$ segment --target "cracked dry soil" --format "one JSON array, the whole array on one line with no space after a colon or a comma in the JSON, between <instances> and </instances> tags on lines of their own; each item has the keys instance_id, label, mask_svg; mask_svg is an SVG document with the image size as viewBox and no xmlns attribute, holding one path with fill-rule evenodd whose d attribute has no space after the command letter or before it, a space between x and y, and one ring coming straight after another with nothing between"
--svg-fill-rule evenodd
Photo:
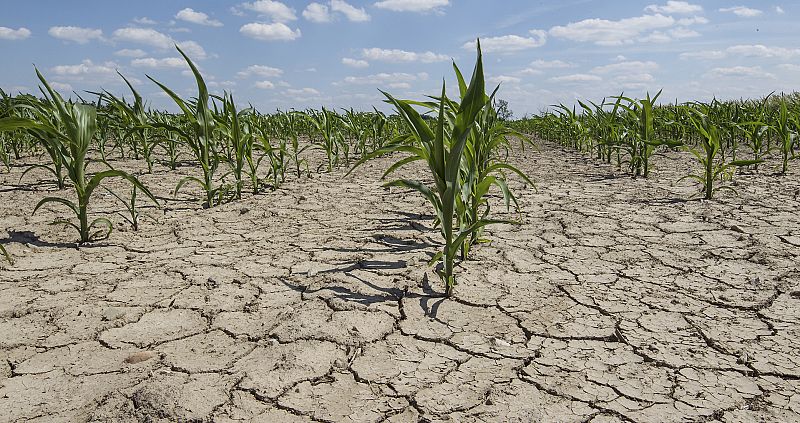
<instances>
[{"instance_id":1,"label":"cracked dry soil","mask_svg":"<svg viewBox=\"0 0 800 423\"><path fill-rule=\"evenodd\" d=\"M523 209L521 226L490 227L492 243L475 248L473 259L460 265L454 299L441 299L439 281L425 264L438 245L427 203L413 192L382 188L376 177L391 163L387 157L370 163L343 180L343 171L287 182L281 189L206 210L197 208L199 193L187 191L162 210L147 206L141 231L134 233L119 225L110 240L76 249L73 232L47 224L66 213L49 207L30 217L30 211L51 185L30 175L20 184L21 167L0 175L4 242L17 262L0 270L0 421L372 421L667 422L671 421L800 422L800 231L798 170L783 178L767 174L737 176L739 196L727 194L715 201L683 201L697 188L674 183L692 165L685 154L659 158L651 180L633 180L578 154L545 145L540 150L518 153L515 162L537 182L538 192L514 182ZM167 198L181 174L158 167L155 174L141 177L157 194ZM97 194L94 212L120 209L109 195ZM140 163L118 162L118 166L141 170Z\"/></svg>"}]
</instances>

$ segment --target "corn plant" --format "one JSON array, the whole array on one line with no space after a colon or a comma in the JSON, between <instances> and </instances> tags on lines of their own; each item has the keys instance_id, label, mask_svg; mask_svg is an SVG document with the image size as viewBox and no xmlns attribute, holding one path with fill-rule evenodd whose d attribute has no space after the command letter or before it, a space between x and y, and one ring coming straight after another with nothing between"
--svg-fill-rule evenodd
<instances>
[{"instance_id":1,"label":"corn plant","mask_svg":"<svg viewBox=\"0 0 800 423\"><path fill-rule=\"evenodd\" d=\"M655 137L654 116L654 105L661 93L661 91L651 98L648 92L645 99L635 99L619 96L628 103L619 105L628 113L628 127L626 135L622 138L626 141L624 147L629 157L629 166L633 177L643 176L648 178L650 170L650 160L658 146L665 145L676 147L682 145L677 141L660 140Z\"/></svg>"},{"instance_id":2,"label":"corn plant","mask_svg":"<svg viewBox=\"0 0 800 423\"><path fill-rule=\"evenodd\" d=\"M315 144L316 148L322 149L325 153L328 172L332 172L333 168L338 162L339 150L346 142L341 141L342 136L337 125L338 116L334 112L322 107L322 111L308 111L304 114L313 127L318 140Z\"/></svg>"},{"instance_id":3,"label":"corn plant","mask_svg":"<svg viewBox=\"0 0 800 423\"><path fill-rule=\"evenodd\" d=\"M462 167L469 138L478 122L478 116L489 100L486 95L481 52L478 42L478 56L469 86L464 88L460 104L452 109L452 120L446 114L449 108L445 85L443 82L441 96L437 98L438 116L432 128L413 107L422 103L398 99L386 92L382 92L401 118L408 132L408 137L400 137L392 143L360 160L356 166L374 157L393 152L402 152L410 155L394 163L384 174L384 178L403 166L416 161L424 161L427 165L434 183L432 188L419 180L399 179L388 182L384 186L402 187L418 191L430 202L436 213L436 218L444 243L442 249L432 258L431 262L441 261L437 272L445 286L445 295L450 296L456 283L454 272L455 258L466 241L478 230L489 224L507 222L483 217L477 220L467 227L460 228L457 216L457 209L463 185Z\"/></svg>"},{"instance_id":4,"label":"corn plant","mask_svg":"<svg viewBox=\"0 0 800 423\"><path fill-rule=\"evenodd\" d=\"M240 200L245 176L250 179L253 193L258 193L260 184L258 176L258 163L253 157L253 136L250 131L250 127L244 118L250 113L250 108L238 112L232 94L226 93L220 99L223 105L221 113L215 113L216 121L219 132L223 135L223 139L230 148L230 154L227 160L234 176L236 198Z\"/></svg>"},{"instance_id":5,"label":"corn plant","mask_svg":"<svg viewBox=\"0 0 800 423\"><path fill-rule=\"evenodd\" d=\"M280 114L284 124L282 132L288 137L290 153L297 177L301 177L301 166L305 165L307 174L309 172L308 163L306 159L300 157L309 146L309 145L300 146L298 138L298 121L299 112L292 111L290 112Z\"/></svg>"},{"instance_id":6,"label":"corn plant","mask_svg":"<svg viewBox=\"0 0 800 423\"><path fill-rule=\"evenodd\" d=\"M690 174L680 180L688 178L699 181L702 185L702 192L706 200L712 199L714 192L721 189L727 189L735 192L732 187L724 186L715 187L714 182L717 178L723 179L732 177L733 171L736 167L754 165L764 160L747 160L727 162L723 159L718 158L722 149L721 132L720 127L709 115L711 108L701 104L697 104L687 109L690 114L690 122L695 129L701 135L700 144L702 151L692 147L686 147L703 167L703 174Z\"/></svg>"},{"instance_id":7,"label":"corn plant","mask_svg":"<svg viewBox=\"0 0 800 423\"><path fill-rule=\"evenodd\" d=\"M206 196L205 207L212 207L221 200L223 192L215 184L214 177L220 161L213 138L213 133L215 122L212 112L209 108L209 94L205 83L198 69L186 54L176 45L178 51L186 61L195 77L198 89L198 97L192 102L184 100L169 88L148 75L147 77L162 89L176 104L181 110L188 127L184 128L166 123L155 123L154 125L168 130L176 134L186 142L200 165L203 173L202 179L192 176L187 176L179 181L174 191L175 196L185 184L192 182L198 184L205 192Z\"/></svg>"},{"instance_id":8,"label":"corn plant","mask_svg":"<svg viewBox=\"0 0 800 423\"><path fill-rule=\"evenodd\" d=\"M92 140L97 129L97 113L94 105L86 104L75 104L63 100L61 96L53 90L37 68L36 73L44 87L42 91L46 98L46 103L51 110L44 114L42 109L37 109L37 119L13 118L0 119L0 130L10 130L23 129L40 134L46 134L48 138L57 141L57 152L73 185L77 199L77 204L69 200L58 197L47 197L39 201L35 207L33 213L47 203L60 203L73 211L78 219L78 224L65 220L56 221L75 228L79 232L81 244L96 239L106 239L110 234L113 228L111 221L103 217L89 221L88 208L90 199L94 191L105 178L118 177L125 179L138 188L157 204L155 197L133 176L119 170L110 169L96 173L89 178L86 173L86 168L90 162L86 156ZM105 231L101 229L92 234L93 229L100 225L105 225Z\"/></svg>"},{"instance_id":9,"label":"corn plant","mask_svg":"<svg viewBox=\"0 0 800 423\"><path fill-rule=\"evenodd\" d=\"M781 97L779 104L779 112L775 128L778 138L778 145L781 155L781 174L786 174L788 170L788 162L797 158L794 152L794 146L797 135L795 128L800 128L800 123L797 115L792 113L787 106L787 102L785 97Z\"/></svg>"},{"instance_id":10,"label":"corn plant","mask_svg":"<svg viewBox=\"0 0 800 423\"><path fill-rule=\"evenodd\" d=\"M110 189L104 187L105 190L120 201L125 206L127 214L119 213L118 214L129 223L134 231L138 231L139 227L139 220L142 215L137 208L137 193L138 187L134 185L131 191L129 200L127 200Z\"/></svg>"},{"instance_id":11,"label":"corn plant","mask_svg":"<svg viewBox=\"0 0 800 423\"><path fill-rule=\"evenodd\" d=\"M105 94L110 100L112 106L118 110L118 115L122 120L122 125L130 136L131 141L138 158L138 151L146 161L147 169L147 173L152 173L154 161L154 151L160 139L150 136L150 132L152 127L149 123L149 116L145 110L143 99L130 82L125 76L117 72L131 90L134 97L134 104L130 105L122 99L117 98L113 94L106 92Z\"/></svg>"}]
</instances>

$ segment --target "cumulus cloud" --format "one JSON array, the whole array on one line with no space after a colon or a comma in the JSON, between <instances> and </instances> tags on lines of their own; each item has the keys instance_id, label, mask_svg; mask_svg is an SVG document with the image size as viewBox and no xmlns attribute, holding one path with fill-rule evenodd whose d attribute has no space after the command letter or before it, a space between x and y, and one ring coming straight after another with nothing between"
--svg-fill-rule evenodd
<instances>
[{"instance_id":1,"label":"cumulus cloud","mask_svg":"<svg viewBox=\"0 0 800 423\"><path fill-rule=\"evenodd\" d=\"M344 14L347 19L353 22L362 22L369 21L371 17L367 13L364 8L357 8L351 5L343 0L330 0L330 9L334 12L338 12Z\"/></svg>"},{"instance_id":2,"label":"cumulus cloud","mask_svg":"<svg viewBox=\"0 0 800 423\"><path fill-rule=\"evenodd\" d=\"M382 85L392 83L410 82L428 79L428 74L423 72L415 74L395 72L396 73L380 73L361 77L349 76L345 78L343 82L346 84L363 85Z\"/></svg>"},{"instance_id":3,"label":"cumulus cloud","mask_svg":"<svg viewBox=\"0 0 800 423\"><path fill-rule=\"evenodd\" d=\"M393 11L404 12L428 12L433 10L437 10L449 5L449 0L382 0L373 4L376 7Z\"/></svg>"},{"instance_id":4,"label":"cumulus cloud","mask_svg":"<svg viewBox=\"0 0 800 423\"><path fill-rule=\"evenodd\" d=\"M367 59L375 61L380 61L394 63L409 63L413 62L426 63L431 63L451 60L447 55L439 54L430 51L422 52L414 52L397 49L370 48L362 50L362 56Z\"/></svg>"},{"instance_id":5,"label":"cumulus cloud","mask_svg":"<svg viewBox=\"0 0 800 423\"><path fill-rule=\"evenodd\" d=\"M275 85L270 81L259 81L254 84L255 87L261 89L274 89Z\"/></svg>"},{"instance_id":6,"label":"cumulus cloud","mask_svg":"<svg viewBox=\"0 0 800 423\"><path fill-rule=\"evenodd\" d=\"M602 78L596 75L586 74L569 74L571 75L566 75L554 77L550 78L549 81L559 83L570 83L593 82L602 81Z\"/></svg>"},{"instance_id":7,"label":"cumulus cloud","mask_svg":"<svg viewBox=\"0 0 800 423\"><path fill-rule=\"evenodd\" d=\"M50 70L51 73L63 79L74 81L95 83L99 81L103 81L116 80L116 70L119 66L116 62L110 62L96 63L89 59L87 59L78 64L70 65L59 65L53 66Z\"/></svg>"},{"instance_id":8,"label":"cumulus cloud","mask_svg":"<svg viewBox=\"0 0 800 423\"><path fill-rule=\"evenodd\" d=\"M0 39L11 40L23 40L31 36L31 31L26 28L22 27L16 29L0 26Z\"/></svg>"},{"instance_id":9,"label":"cumulus cloud","mask_svg":"<svg viewBox=\"0 0 800 423\"><path fill-rule=\"evenodd\" d=\"M503 36L482 38L481 43L482 51L486 53L494 52L503 53L511 53L542 46L546 43L546 32L541 30L532 30L528 32L533 36L526 37L515 35L507 35ZM471 41L462 45L462 48L473 51L476 47L476 41Z\"/></svg>"},{"instance_id":10,"label":"cumulus cloud","mask_svg":"<svg viewBox=\"0 0 800 423\"><path fill-rule=\"evenodd\" d=\"M236 74L240 78L246 78L252 76L256 76L268 78L279 77L283 74L283 70L273 67L262 65L251 65Z\"/></svg>"},{"instance_id":11,"label":"cumulus cloud","mask_svg":"<svg viewBox=\"0 0 800 423\"><path fill-rule=\"evenodd\" d=\"M289 22L297 19L294 9L279 1L271 0L258 0L251 3L244 3L240 5L242 8L253 11L259 14L259 15L268 17L275 22Z\"/></svg>"},{"instance_id":12,"label":"cumulus cloud","mask_svg":"<svg viewBox=\"0 0 800 423\"><path fill-rule=\"evenodd\" d=\"M759 44L755 45L737 45L726 48L726 52L733 55L752 57L771 58L781 58L785 59L794 57L800 55L800 49L794 49L779 47L771 47Z\"/></svg>"},{"instance_id":13,"label":"cumulus cloud","mask_svg":"<svg viewBox=\"0 0 800 423\"><path fill-rule=\"evenodd\" d=\"M240 29L240 33L254 39L266 41L289 41L297 39L301 36L300 28L293 30L283 23L279 22L275 23L268 24L262 23L250 23L243 25Z\"/></svg>"},{"instance_id":14,"label":"cumulus cloud","mask_svg":"<svg viewBox=\"0 0 800 423\"><path fill-rule=\"evenodd\" d=\"M127 27L118 29L113 34L113 38L118 41L129 42L156 47L162 49L170 49L174 43L173 39L167 35L150 28Z\"/></svg>"},{"instance_id":15,"label":"cumulus cloud","mask_svg":"<svg viewBox=\"0 0 800 423\"><path fill-rule=\"evenodd\" d=\"M556 26L549 30L549 34L556 37L581 42L593 42L599 45L618 45L631 43L646 32L659 29L672 27L676 22L673 17L657 14L621 19L616 21L601 19L588 19L562 26Z\"/></svg>"},{"instance_id":16,"label":"cumulus cloud","mask_svg":"<svg viewBox=\"0 0 800 423\"><path fill-rule=\"evenodd\" d=\"M723 50L710 50L687 52L680 54L680 58L686 60L694 59L713 60L720 60L731 56L754 57L769 59L772 58L787 59L800 56L800 49L779 47L775 46L768 46L760 44L752 45L737 45L731 46Z\"/></svg>"},{"instance_id":17,"label":"cumulus cloud","mask_svg":"<svg viewBox=\"0 0 800 423\"><path fill-rule=\"evenodd\" d=\"M702 6L689 3L685 1L676 1L670 0L664 5L660 5L652 4L645 7L645 11L654 13L673 14L684 14L699 13L703 11Z\"/></svg>"},{"instance_id":18,"label":"cumulus cloud","mask_svg":"<svg viewBox=\"0 0 800 423\"><path fill-rule=\"evenodd\" d=\"M98 40L102 40L103 38L102 30L98 29L77 27L73 26L55 26L48 29L48 34L55 38L75 42L79 44L85 44L94 39Z\"/></svg>"},{"instance_id":19,"label":"cumulus cloud","mask_svg":"<svg viewBox=\"0 0 800 423\"><path fill-rule=\"evenodd\" d=\"M331 17L328 6L318 3L312 2L303 10L302 14L304 18L312 22L320 23L331 22Z\"/></svg>"},{"instance_id":20,"label":"cumulus cloud","mask_svg":"<svg viewBox=\"0 0 800 423\"><path fill-rule=\"evenodd\" d=\"M125 57L138 58L143 57L147 55L145 51L140 49L123 49L116 51L114 54L117 56Z\"/></svg>"},{"instance_id":21,"label":"cumulus cloud","mask_svg":"<svg viewBox=\"0 0 800 423\"><path fill-rule=\"evenodd\" d=\"M735 7L724 8L720 8L719 11L725 13L732 13L740 17L755 17L764 13L758 9L751 8L744 6L733 6Z\"/></svg>"},{"instance_id":22,"label":"cumulus cloud","mask_svg":"<svg viewBox=\"0 0 800 423\"><path fill-rule=\"evenodd\" d=\"M744 66L734 66L732 67L718 67L712 69L705 75L709 77L728 77L739 78L774 79L775 77L773 74L766 72L759 66L754 66L750 67Z\"/></svg>"},{"instance_id":23,"label":"cumulus cloud","mask_svg":"<svg viewBox=\"0 0 800 423\"><path fill-rule=\"evenodd\" d=\"M57 91L65 92L70 91L74 91L73 87L69 83L65 83L53 81L49 83L50 86Z\"/></svg>"},{"instance_id":24,"label":"cumulus cloud","mask_svg":"<svg viewBox=\"0 0 800 423\"><path fill-rule=\"evenodd\" d=\"M592 73L599 74L612 74L617 73L632 74L650 72L659 69L658 63L651 61L625 61L623 62L615 63L596 67L592 69Z\"/></svg>"},{"instance_id":25,"label":"cumulus cloud","mask_svg":"<svg viewBox=\"0 0 800 423\"><path fill-rule=\"evenodd\" d=\"M177 57L155 58L149 57L147 58L141 58L132 60L131 65L135 67L139 67L155 69L171 69L188 67L186 61L181 57Z\"/></svg>"},{"instance_id":26,"label":"cumulus cloud","mask_svg":"<svg viewBox=\"0 0 800 423\"><path fill-rule=\"evenodd\" d=\"M210 26L215 27L219 27L223 26L221 21L212 19L205 13L193 10L192 8L184 8L178 12L175 16L176 19L200 25Z\"/></svg>"},{"instance_id":27,"label":"cumulus cloud","mask_svg":"<svg viewBox=\"0 0 800 423\"><path fill-rule=\"evenodd\" d=\"M355 59L351 58L342 58L341 62L345 65L350 67L357 68L365 68L369 66L368 62L364 60Z\"/></svg>"},{"instance_id":28,"label":"cumulus cloud","mask_svg":"<svg viewBox=\"0 0 800 423\"><path fill-rule=\"evenodd\" d=\"M517 77L505 75L497 75L499 76L494 76L487 78L487 81L493 84L516 84L521 82L521 79Z\"/></svg>"},{"instance_id":29,"label":"cumulus cloud","mask_svg":"<svg viewBox=\"0 0 800 423\"><path fill-rule=\"evenodd\" d=\"M133 22L142 25L155 25L157 22L147 17L143 17L139 18L138 17L133 19Z\"/></svg>"}]
</instances>

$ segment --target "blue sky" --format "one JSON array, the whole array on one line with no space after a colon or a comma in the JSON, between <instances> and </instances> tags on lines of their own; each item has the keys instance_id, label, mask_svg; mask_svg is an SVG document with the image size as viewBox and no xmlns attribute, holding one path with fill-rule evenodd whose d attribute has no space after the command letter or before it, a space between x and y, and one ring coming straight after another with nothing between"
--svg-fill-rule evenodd
<instances>
[{"instance_id":1,"label":"blue sky","mask_svg":"<svg viewBox=\"0 0 800 423\"><path fill-rule=\"evenodd\" d=\"M153 107L170 107L169 101L145 75L150 75L186 96L194 92L193 80L172 44L177 43L199 64L213 92L232 91L240 104L250 102L261 110L332 106L368 110L373 104L383 108L378 87L403 98L417 98L438 92L443 77L454 87L451 58L468 73L475 59L474 40L480 36L484 47L486 75L491 84L502 83L499 96L506 99L517 116L538 111L553 103L573 103L575 98L598 99L624 91L635 96L664 89L663 99L698 100L763 96L772 91L792 91L800 87L800 41L796 29L800 7L795 1L642 1L422 0L212 1L144 0L135 2L39 0L6 5L0 18L0 49L5 60L0 69L0 87L9 92L36 90L34 63L63 94L103 88L117 94L127 94L117 70L129 77Z\"/></svg>"}]
</instances>

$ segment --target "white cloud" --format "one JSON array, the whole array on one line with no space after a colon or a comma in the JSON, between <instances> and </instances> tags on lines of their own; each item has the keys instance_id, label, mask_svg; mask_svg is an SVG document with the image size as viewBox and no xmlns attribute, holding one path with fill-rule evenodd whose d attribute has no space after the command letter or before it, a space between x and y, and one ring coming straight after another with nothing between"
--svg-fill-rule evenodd
<instances>
[{"instance_id":1,"label":"white cloud","mask_svg":"<svg viewBox=\"0 0 800 423\"><path fill-rule=\"evenodd\" d=\"M143 25L155 25L157 22L149 18L145 17L140 17L142 18L134 18L132 22L137 23Z\"/></svg>"},{"instance_id":2,"label":"white cloud","mask_svg":"<svg viewBox=\"0 0 800 423\"><path fill-rule=\"evenodd\" d=\"M796 64L782 64L778 65L779 69L792 72L800 72L800 65Z\"/></svg>"},{"instance_id":3,"label":"white cloud","mask_svg":"<svg viewBox=\"0 0 800 423\"><path fill-rule=\"evenodd\" d=\"M680 39L693 38L702 35L698 32L684 27L678 27L680 28L675 28L668 31L669 36L673 39Z\"/></svg>"},{"instance_id":4,"label":"white cloud","mask_svg":"<svg viewBox=\"0 0 800 423\"><path fill-rule=\"evenodd\" d=\"M515 35L509 35L484 38L480 40L482 51L486 53L496 52L501 53L509 53L516 52L532 48L540 47L546 43L546 32L541 30L530 30L531 37L526 37ZM474 50L477 42L473 41L462 44L462 48L469 50Z\"/></svg>"},{"instance_id":5,"label":"white cloud","mask_svg":"<svg viewBox=\"0 0 800 423\"><path fill-rule=\"evenodd\" d=\"M449 0L383 0L373 3L375 7L381 8L393 11L404 12L426 12L439 9L449 5Z\"/></svg>"},{"instance_id":6,"label":"white cloud","mask_svg":"<svg viewBox=\"0 0 800 423\"><path fill-rule=\"evenodd\" d=\"M694 16L692 17L686 18L682 18L677 21L677 25L682 26L688 26L696 24L706 24L710 22L707 18L700 16Z\"/></svg>"},{"instance_id":7,"label":"white cloud","mask_svg":"<svg viewBox=\"0 0 800 423\"><path fill-rule=\"evenodd\" d=\"M397 73L380 73L361 77L349 76L345 78L343 82L347 84L362 85L379 85L404 82L411 82L421 80L428 80L428 74L423 72L415 74L405 73Z\"/></svg>"},{"instance_id":8,"label":"white cloud","mask_svg":"<svg viewBox=\"0 0 800 423\"><path fill-rule=\"evenodd\" d=\"M775 76L766 72L759 66L748 67L744 66L735 66L731 67L718 67L712 69L705 75L709 77L723 77L746 78L757 78L761 79L765 78L774 79Z\"/></svg>"},{"instance_id":9,"label":"white cloud","mask_svg":"<svg viewBox=\"0 0 800 423\"><path fill-rule=\"evenodd\" d=\"M664 5L649 5L643 10L654 13L675 14L685 14L698 13L703 11L702 6L689 3L685 1L676 1L670 0Z\"/></svg>"},{"instance_id":10,"label":"white cloud","mask_svg":"<svg viewBox=\"0 0 800 423\"><path fill-rule=\"evenodd\" d=\"M113 34L114 39L118 41L123 41L147 45L163 49L170 49L174 43L172 38L151 28L146 28L128 27L117 29Z\"/></svg>"},{"instance_id":11,"label":"white cloud","mask_svg":"<svg viewBox=\"0 0 800 423\"><path fill-rule=\"evenodd\" d=\"M58 82L52 81L54 82L49 82L50 86L57 91L65 92L74 90L71 84Z\"/></svg>"},{"instance_id":12,"label":"white cloud","mask_svg":"<svg viewBox=\"0 0 800 423\"><path fill-rule=\"evenodd\" d=\"M364 60L355 59L351 58L342 58L341 62L345 65L350 67L357 68L365 68L369 66L368 62Z\"/></svg>"},{"instance_id":13,"label":"white cloud","mask_svg":"<svg viewBox=\"0 0 800 423\"><path fill-rule=\"evenodd\" d=\"M331 17L328 6L318 3L312 2L303 10L302 14L304 18L312 22L320 23L331 22Z\"/></svg>"},{"instance_id":14,"label":"white cloud","mask_svg":"<svg viewBox=\"0 0 800 423\"><path fill-rule=\"evenodd\" d=\"M330 0L330 7L333 12L338 12L344 14L347 18L349 20L353 22L362 22L369 21L370 17L367 13L364 8L357 8L351 5L343 0Z\"/></svg>"},{"instance_id":15,"label":"white cloud","mask_svg":"<svg viewBox=\"0 0 800 423\"><path fill-rule=\"evenodd\" d=\"M158 59L149 57L151 58L141 58L132 60L131 65L135 67L140 67L156 69L160 69L181 68L188 67L188 65L182 57L167 57Z\"/></svg>"},{"instance_id":16,"label":"white cloud","mask_svg":"<svg viewBox=\"0 0 800 423\"><path fill-rule=\"evenodd\" d=\"M651 61L628 61L617 63L594 67L591 72L594 74L633 74L651 72L659 69L658 63Z\"/></svg>"},{"instance_id":17,"label":"white cloud","mask_svg":"<svg viewBox=\"0 0 800 423\"><path fill-rule=\"evenodd\" d=\"M85 44L94 39L101 40L103 39L102 30L98 29L86 28L71 26L55 26L48 29L48 34L55 38L75 42L79 44Z\"/></svg>"},{"instance_id":18,"label":"white cloud","mask_svg":"<svg viewBox=\"0 0 800 423\"><path fill-rule=\"evenodd\" d=\"M776 13L780 14L784 14L785 13L784 9L780 6L775 6L775 9Z\"/></svg>"},{"instance_id":19,"label":"white cloud","mask_svg":"<svg viewBox=\"0 0 800 423\"><path fill-rule=\"evenodd\" d=\"M704 50L702 51L696 51L681 53L679 57L683 60L692 60L696 59L709 60L717 60L725 58L727 55L725 51L717 50Z\"/></svg>"},{"instance_id":20,"label":"white cloud","mask_svg":"<svg viewBox=\"0 0 800 423\"><path fill-rule=\"evenodd\" d=\"M219 27L223 26L221 21L212 19L205 13L193 10L192 8L184 8L178 12L175 16L176 19L196 24L215 27Z\"/></svg>"},{"instance_id":21,"label":"white cloud","mask_svg":"<svg viewBox=\"0 0 800 423\"><path fill-rule=\"evenodd\" d=\"M313 88L309 88L305 88L297 89L287 89L285 93L294 96L317 96L321 94L319 91Z\"/></svg>"},{"instance_id":22,"label":"white cloud","mask_svg":"<svg viewBox=\"0 0 800 423\"><path fill-rule=\"evenodd\" d=\"M657 14L623 19L615 21L600 19L588 19L562 26L556 26L550 29L549 34L556 37L581 42L592 42L599 45L619 45L632 43L643 33L654 30L668 28L675 25L676 21L673 17Z\"/></svg>"},{"instance_id":23,"label":"white cloud","mask_svg":"<svg viewBox=\"0 0 800 423\"><path fill-rule=\"evenodd\" d=\"M281 69L263 65L252 65L237 73L237 77L242 78L246 78L252 76L256 76L268 78L276 77L280 77L283 73Z\"/></svg>"},{"instance_id":24,"label":"white cloud","mask_svg":"<svg viewBox=\"0 0 800 423\"><path fill-rule=\"evenodd\" d=\"M16 30L8 27L0 26L0 39L11 40L23 40L27 38L31 35L31 31L26 28L22 27Z\"/></svg>"},{"instance_id":25,"label":"white cloud","mask_svg":"<svg viewBox=\"0 0 800 423\"><path fill-rule=\"evenodd\" d=\"M574 64L558 60L546 61L540 59L530 63L530 67L537 69L547 69L564 68L568 68L575 67Z\"/></svg>"},{"instance_id":26,"label":"white cloud","mask_svg":"<svg viewBox=\"0 0 800 423\"><path fill-rule=\"evenodd\" d=\"M267 16L275 22L289 22L297 19L294 9L279 1L271 0L258 0L251 3L243 3L241 7L255 12L263 16Z\"/></svg>"},{"instance_id":27,"label":"white cloud","mask_svg":"<svg viewBox=\"0 0 800 423\"><path fill-rule=\"evenodd\" d=\"M593 82L602 81L602 78L596 75L584 74L570 74L572 75L567 75L555 77L550 78L549 81L559 83L568 83Z\"/></svg>"},{"instance_id":28,"label":"white cloud","mask_svg":"<svg viewBox=\"0 0 800 423\"><path fill-rule=\"evenodd\" d=\"M493 84L516 84L521 82L521 78L505 75L500 75L487 78L487 81Z\"/></svg>"},{"instance_id":29,"label":"white cloud","mask_svg":"<svg viewBox=\"0 0 800 423\"><path fill-rule=\"evenodd\" d=\"M740 17L755 17L760 15L764 12L758 9L755 9L744 6L734 6L736 7L724 8L719 9L719 12L732 13Z\"/></svg>"},{"instance_id":30,"label":"white cloud","mask_svg":"<svg viewBox=\"0 0 800 423\"><path fill-rule=\"evenodd\" d=\"M380 61L394 63L408 63L412 62L429 63L447 61L451 59L447 56L429 51L423 52L413 52L397 49L370 48L362 50L362 56L367 59L375 61Z\"/></svg>"},{"instance_id":31,"label":"white cloud","mask_svg":"<svg viewBox=\"0 0 800 423\"><path fill-rule=\"evenodd\" d=\"M266 81L259 81L254 84L255 87L261 89L274 89L275 85L272 82L264 80Z\"/></svg>"},{"instance_id":32,"label":"white cloud","mask_svg":"<svg viewBox=\"0 0 800 423\"><path fill-rule=\"evenodd\" d=\"M723 50L711 50L688 52L680 54L680 58L684 60L698 59L707 60L719 60L730 56L755 57L768 59L773 58L787 59L800 56L800 49L796 49L771 46L767 46L760 44L754 45L737 45L731 46Z\"/></svg>"},{"instance_id":33,"label":"white cloud","mask_svg":"<svg viewBox=\"0 0 800 423\"><path fill-rule=\"evenodd\" d=\"M388 86L393 89L410 89L412 85L406 82L399 82L397 83L390 83Z\"/></svg>"},{"instance_id":34,"label":"white cloud","mask_svg":"<svg viewBox=\"0 0 800 423\"><path fill-rule=\"evenodd\" d=\"M270 24L260 23L250 23L243 25L240 29L240 33L251 38L267 41L289 41L297 39L301 36L301 32L299 28L294 30L282 23L279 22Z\"/></svg>"},{"instance_id":35,"label":"white cloud","mask_svg":"<svg viewBox=\"0 0 800 423\"><path fill-rule=\"evenodd\" d=\"M184 41L176 43L186 55L187 55L193 60L202 60L208 58L207 54L204 49L201 45L194 41Z\"/></svg>"},{"instance_id":36,"label":"white cloud","mask_svg":"<svg viewBox=\"0 0 800 423\"><path fill-rule=\"evenodd\" d=\"M58 75L65 76L74 76L94 74L114 74L117 66L114 62L107 62L103 64L94 64L91 60L87 59L76 65L58 65L51 68L52 72Z\"/></svg>"},{"instance_id":37,"label":"white cloud","mask_svg":"<svg viewBox=\"0 0 800 423\"><path fill-rule=\"evenodd\" d=\"M735 55L751 57L772 58L782 58L784 59L794 57L800 55L800 49L793 49L778 47L770 47L760 44L755 45L738 45L732 46L726 49L727 53Z\"/></svg>"},{"instance_id":38,"label":"white cloud","mask_svg":"<svg viewBox=\"0 0 800 423\"><path fill-rule=\"evenodd\" d=\"M116 51L114 54L117 56L125 57L138 58L143 57L147 55L146 52L140 49L123 49Z\"/></svg>"}]
</instances>

